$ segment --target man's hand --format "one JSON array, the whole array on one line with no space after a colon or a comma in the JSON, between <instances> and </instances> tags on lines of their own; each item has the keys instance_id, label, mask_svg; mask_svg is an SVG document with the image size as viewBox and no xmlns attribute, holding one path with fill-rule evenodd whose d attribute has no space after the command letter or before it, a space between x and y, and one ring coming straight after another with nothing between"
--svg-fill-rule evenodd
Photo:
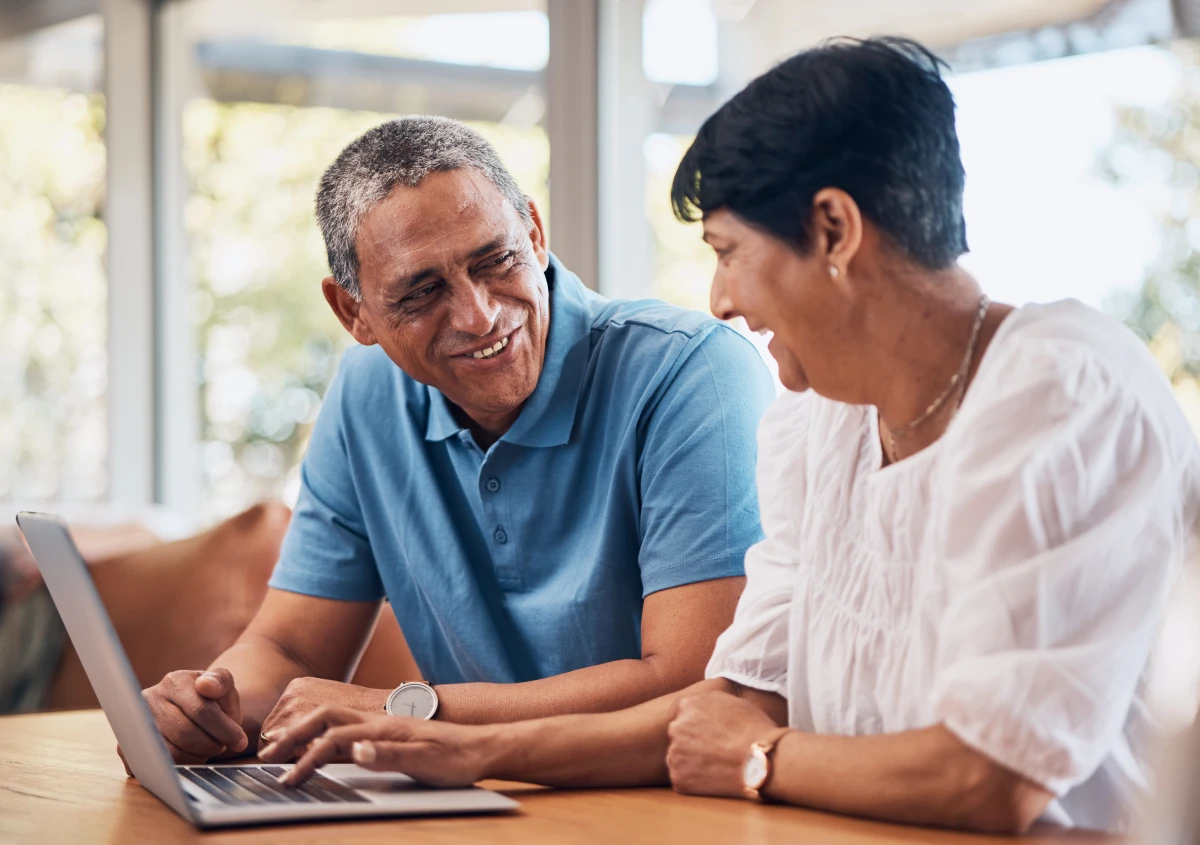
<instances>
[{"instance_id":1,"label":"man's hand","mask_svg":"<svg viewBox=\"0 0 1200 845\"><path fill-rule=\"evenodd\" d=\"M743 767L753 743L764 738L778 727L776 723L754 704L725 692L710 692L680 699L668 730L670 742L666 759L673 787L680 793L732 797L743 797Z\"/></svg>"},{"instance_id":2,"label":"man's hand","mask_svg":"<svg viewBox=\"0 0 1200 845\"><path fill-rule=\"evenodd\" d=\"M160 683L143 691L143 695L176 763L191 764L202 763L221 754L244 751L249 744L241 725L240 702L232 674L226 669L213 669L208 671L184 670L168 673Z\"/></svg>"},{"instance_id":3,"label":"man's hand","mask_svg":"<svg viewBox=\"0 0 1200 845\"><path fill-rule=\"evenodd\" d=\"M356 711L365 715L384 715L384 705L391 690L380 690L312 677L302 677L291 681L263 724L262 734L269 742L273 742L281 731L290 728L303 718L322 707L334 707Z\"/></svg>"},{"instance_id":4,"label":"man's hand","mask_svg":"<svg viewBox=\"0 0 1200 845\"><path fill-rule=\"evenodd\" d=\"M325 764L347 757L368 770L402 772L423 783L441 787L469 786L486 776L489 741L497 729L491 726L468 726L385 715L370 716L348 708L322 707L280 732L273 743L260 751L260 758L268 762L285 762L304 752L293 769L284 776L283 782L291 787L300 784Z\"/></svg>"}]
</instances>

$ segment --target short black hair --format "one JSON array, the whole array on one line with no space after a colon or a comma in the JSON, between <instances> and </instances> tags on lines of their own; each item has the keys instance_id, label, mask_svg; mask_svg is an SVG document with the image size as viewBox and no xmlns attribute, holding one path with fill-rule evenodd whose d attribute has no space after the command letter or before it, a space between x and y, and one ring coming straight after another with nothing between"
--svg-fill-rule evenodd
<instances>
[{"instance_id":1,"label":"short black hair","mask_svg":"<svg viewBox=\"0 0 1200 845\"><path fill-rule=\"evenodd\" d=\"M787 59L753 81L705 121L674 176L671 203L678 219L690 223L721 207L807 252L813 195L831 186L848 192L863 213L912 259L935 270L950 266L967 248L962 202L965 178L956 132L953 96L940 75L944 62L914 40L892 37L864 39L837 38Z\"/></svg>"}]
</instances>

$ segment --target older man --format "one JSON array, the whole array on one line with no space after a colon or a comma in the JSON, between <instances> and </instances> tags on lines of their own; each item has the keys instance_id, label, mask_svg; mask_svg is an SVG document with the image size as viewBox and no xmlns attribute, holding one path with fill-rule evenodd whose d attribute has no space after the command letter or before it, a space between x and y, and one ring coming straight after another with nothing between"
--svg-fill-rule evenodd
<instances>
[{"instance_id":1,"label":"older man","mask_svg":"<svg viewBox=\"0 0 1200 845\"><path fill-rule=\"evenodd\" d=\"M144 693L177 760L193 762L254 748L259 739L322 704L474 723L623 708L698 681L718 635L730 622L742 586L744 552L761 537L753 481L756 424L773 395L772 382L752 345L716 321L656 302L609 302L586 289L549 251L542 219L483 138L459 122L412 116L379 126L351 144L324 175L316 203L333 275L323 281L324 298L360 346L347 352L321 412L303 467L301 494L265 602L244 635L206 671L175 671ZM346 685L385 596L399 620L425 681L393 690Z\"/></svg>"}]
</instances>

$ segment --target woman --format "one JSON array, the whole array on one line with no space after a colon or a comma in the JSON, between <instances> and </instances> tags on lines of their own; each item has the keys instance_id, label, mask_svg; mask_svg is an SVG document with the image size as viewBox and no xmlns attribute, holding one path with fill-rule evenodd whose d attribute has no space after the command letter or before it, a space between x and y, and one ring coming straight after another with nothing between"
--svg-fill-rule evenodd
<instances>
[{"instance_id":1,"label":"woman","mask_svg":"<svg viewBox=\"0 0 1200 845\"><path fill-rule=\"evenodd\" d=\"M837 41L795 56L753 82L707 121L679 168L672 195L679 217L703 220L704 238L720 257L711 292L714 313L769 332L786 393L760 427L759 489L766 539L746 556L747 588L699 686L619 713L492 726L465 726L370 718L338 709L319 712L261 752L266 760L284 760L315 739L287 781L295 783L338 754L440 785L497 777L567 786L671 783L686 793L756 797L890 820L995 831L1022 832L1038 819L1105 829L1123 829L1145 783L1147 713L1141 683L1164 603L1196 512L1199 450L1167 383L1142 345L1127 330L1077 302L1018 308L992 303L956 261L966 249L954 105L934 57L911 41Z\"/></svg>"}]
</instances>

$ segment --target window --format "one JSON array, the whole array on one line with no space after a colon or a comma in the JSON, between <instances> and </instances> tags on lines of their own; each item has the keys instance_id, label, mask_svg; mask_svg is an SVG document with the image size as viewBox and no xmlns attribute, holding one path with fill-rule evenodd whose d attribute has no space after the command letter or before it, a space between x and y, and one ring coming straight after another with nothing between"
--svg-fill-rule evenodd
<instances>
[{"instance_id":1,"label":"window","mask_svg":"<svg viewBox=\"0 0 1200 845\"><path fill-rule=\"evenodd\" d=\"M105 188L104 99L98 92L102 67L102 22L96 15L0 43L0 194L0 499L27 501L100 499L107 489L106 321L105 230L102 215Z\"/></svg>"},{"instance_id":2,"label":"window","mask_svg":"<svg viewBox=\"0 0 1200 845\"><path fill-rule=\"evenodd\" d=\"M541 124L544 108L541 76L548 54L548 27L542 10L384 18L355 16L352 2L338 6L340 18L316 17L298 3L295 15L260 20L230 17L224 0L198 0L183 5L199 90L182 105L184 163L189 190L184 216L200 376L202 510L209 516L225 515L265 496L293 499L299 487L298 469L323 396L343 349L352 341L333 316L320 293L320 281L329 270L314 216L314 196L320 175L348 142L372 126L403 113L437 113L469 121L491 140L523 189L547 212L549 146Z\"/></svg>"}]
</instances>

